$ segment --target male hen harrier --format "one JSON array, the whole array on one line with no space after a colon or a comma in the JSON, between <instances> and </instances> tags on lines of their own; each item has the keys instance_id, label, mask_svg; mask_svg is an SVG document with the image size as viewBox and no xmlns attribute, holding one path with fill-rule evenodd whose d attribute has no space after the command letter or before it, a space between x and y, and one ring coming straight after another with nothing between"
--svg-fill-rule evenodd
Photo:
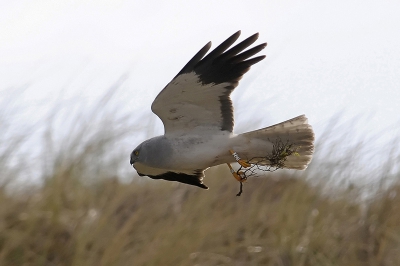
<instances>
[{"instance_id":1,"label":"male hen harrier","mask_svg":"<svg viewBox=\"0 0 400 266\"><path fill-rule=\"evenodd\" d=\"M250 49L245 50L258 39L258 33L253 35L231 48L227 50L240 36L239 30L206 56L212 42L207 43L182 69L165 88L161 91L152 104L152 110L163 122L165 131L164 135L146 140L133 150L130 156L130 163L137 171L140 176L176 181L208 189L206 185L202 182L205 170L212 166L238 161L244 167L251 167L252 165L277 166L290 169L305 169L312 158L313 150L314 134L312 128L307 122L307 118L303 115L272 126L238 135L233 133L234 121L232 101L229 96L238 85L239 81L252 65L264 59L265 55L250 58L266 47L266 42ZM276 145L279 141L284 144L279 150ZM261 161L253 158L262 158L266 159Z\"/></svg>"}]
</instances>

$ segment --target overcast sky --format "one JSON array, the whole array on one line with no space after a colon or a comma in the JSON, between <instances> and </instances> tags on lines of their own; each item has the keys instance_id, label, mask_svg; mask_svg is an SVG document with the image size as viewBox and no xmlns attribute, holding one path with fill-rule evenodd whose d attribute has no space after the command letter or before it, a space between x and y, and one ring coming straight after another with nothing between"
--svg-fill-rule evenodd
<instances>
[{"instance_id":1,"label":"overcast sky","mask_svg":"<svg viewBox=\"0 0 400 266\"><path fill-rule=\"evenodd\" d=\"M318 134L327 119L344 110L343 120L362 113L369 116L358 129L360 135L373 133L390 126L396 135L400 116L400 2L363 0L329 1L321 0L299 1L292 0L228 1L58 1L42 0L10 1L0 0L0 98L4 99L10 95L18 93L16 104L29 110L23 119L35 119L44 115L60 98L71 101L93 101L106 92L120 77L126 77L116 99L121 109L133 114L146 113L151 114L150 105L156 95L177 73L190 58L208 41L212 41L214 47L238 30L242 30L241 40L256 32L261 33L258 43L267 42L269 46L261 52L268 57L253 67L233 94L238 128L240 132L252 129L242 126L254 119L262 118L264 124L276 123L305 113ZM162 133L161 122L157 122L159 127L158 134Z\"/></svg>"}]
</instances>

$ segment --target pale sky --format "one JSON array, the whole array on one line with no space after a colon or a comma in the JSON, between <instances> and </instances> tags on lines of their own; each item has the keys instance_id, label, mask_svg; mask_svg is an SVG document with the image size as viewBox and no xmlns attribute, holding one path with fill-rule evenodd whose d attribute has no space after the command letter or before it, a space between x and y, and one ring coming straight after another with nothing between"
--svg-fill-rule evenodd
<instances>
[{"instance_id":1,"label":"pale sky","mask_svg":"<svg viewBox=\"0 0 400 266\"><path fill-rule=\"evenodd\" d=\"M121 109L132 114L146 113L151 114L150 105L157 94L198 50L210 40L214 47L238 30L242 30L241 40L256 32L261 33L258 43L267 42L269 46L261 52L268 57L253 67L233 94L236 116L237 131L242 132L255 128L245 128L254 121L262 120L262 126L280 122L305 113L319 135L327 119L344 110L343 120L361 114L368 116L357 128L359 136L377 133L390 126L395 134L399 133L397 125L400 120L400 26L400 1L343 0L339 1L316 0L304 1L287 0L233 1L57 1L44 0L8 1L0 0L0 101L17 92L15 105L22 106L27 110L19 121L40 119L60 99L75 101L94 102L101 96L123 75L127 77L117 95L116 101ZM161 122L157 120L158 134L162 134Z\"/></svg>"}]
</instances>

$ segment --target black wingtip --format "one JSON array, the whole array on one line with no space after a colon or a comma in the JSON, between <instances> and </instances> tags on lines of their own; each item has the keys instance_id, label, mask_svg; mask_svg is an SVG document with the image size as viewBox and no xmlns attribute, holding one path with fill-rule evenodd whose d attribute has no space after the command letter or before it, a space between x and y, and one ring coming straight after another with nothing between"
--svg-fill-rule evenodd
<instances>
[{"instance_id":1,"label":"black wingtip","mask_svg":"<svg viewBox=\"0 0 400 266\"><path fill-rule=\"evenodd\" d=\"M210 41L201 49L206 49L207 51L211 48L212 44L212 41Z\"/></svg>"},{"instance_id":2,"label":"black wingtip","mask_svg":"<svg viewBox=\"0 0 400 266\"><path fill-rule=\"evenodd\" d=\"M176 76L193 71L194 66L202 59L209 50L211 47L212 43L210 40L206 45L201 48L193 57L181 70Z\"/></svg>"},{"instance_id":3,"label":"black wingtip","mask_svg":"<svg viewBox=\"0 0 400 266\"><path fill-rule=\"evenodd\" d=\"M210 188L208 187L202 183L198 185L197 186L206 190L207 190Z\"/></svg>"},{"instance_id":4,"label":"black wingtip","mask_svg":"<svg viewBox=\"0 0 400 266\"><path fill-rule=\"evenodd\" d=\"M155 176L146 175L153 179L161 179L169 181L175 181L195 186L205 189L209 189L208 188L202 181L204 175L202 170L200 170L191 175L183 173L167 172L163 174Z\"/></svg>"},{"instance_id":5,"label":"black wingtip","mask_svg":"<svg viewBox=\"0 0 400 266\"><path fill-rule=\"evenodd\" d=\"M252 39L253 38L258 39L259 35L259 32L257 32L255 33L249 37L248 38L248 39Z\"/></svg>"},{"instance_id":6,"label":"black wingtip","mask_svg":"<svg viewBox=\"0 0 400 266\"><path fill-rule=\"evenodd\" d=\"M230 38L234 36L236 36L237 39L241 34L241 30L238 30L238 31L231 35L232 36L228 38Z\"/></svg>"}]
</instances>

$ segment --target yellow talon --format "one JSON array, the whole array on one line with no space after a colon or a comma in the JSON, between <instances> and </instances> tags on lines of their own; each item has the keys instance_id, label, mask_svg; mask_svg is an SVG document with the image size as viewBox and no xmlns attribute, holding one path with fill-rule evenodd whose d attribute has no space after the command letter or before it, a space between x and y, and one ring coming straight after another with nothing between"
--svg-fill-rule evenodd
<instances>
[{"instance_id":1,"label":"yellow talon","mask_svg":"<svg viewBox=\"0 0 400 266\"><path fill-rule=\"evenodd\" d=\"M250 164L244 160L242 159L241 159L237 161L239 164L245 168L247 168L251 166L251 164Z\"/></svg>"},{"instance_id":2,"label":"yellow talon","mask_svg":"<svg viewBox=\"0 0 400 266\"><path fill-rule=\"evenodd\" d=\"M231 154L235 159L242 167L247 168L251 166L251 164L240 158L237 153L232 150L229 150L229 151Z\"/></svg>"},{"instance_id":3,"label":"yellow talon","mask_svg":"<svg viewBox=\"0 0 400 266\"><path fill-rule=\"evenodd\" d=\"M232 174L237 181L242 182L244 182L248 179L243 175L245 174L241 171L240 171L237 173L232 167L229 163L227 163L228 167L229 167Z\"/></svg>"},{"instance_id":4,"label":"yellow talon","mask_svg":"<svg viewBox=\"0 0 400 266\"><path fill-rule=\"evenodd\" d=\"M235 171L235 173L233 173L233 175L237 181L242 182L244 182L248 179L245 179L247 178L240 176L244 173L240 171L238 175Z\"/></svg>"}]
</instances>

